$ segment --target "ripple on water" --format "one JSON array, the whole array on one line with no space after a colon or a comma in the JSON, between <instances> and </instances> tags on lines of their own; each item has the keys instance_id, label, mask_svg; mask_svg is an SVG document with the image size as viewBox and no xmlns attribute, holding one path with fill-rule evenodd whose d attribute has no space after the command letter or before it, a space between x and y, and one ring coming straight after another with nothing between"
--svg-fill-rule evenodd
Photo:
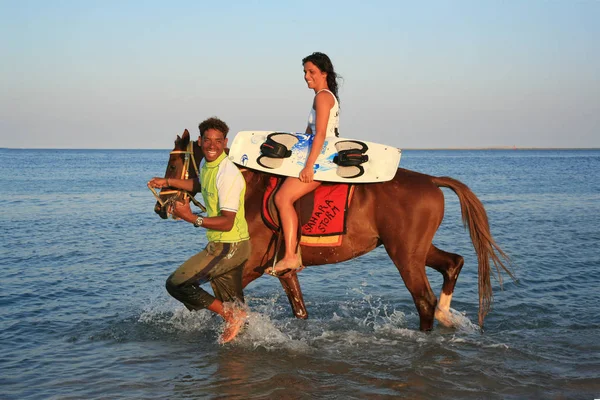
<instances>
[{"instance_id":1,"label":"ripple on water","mask_svg":"<svg viewBox=\"0 0 600 400\"><path fill-rule=\"evenodd\" d=\"M154 199L145 186L148 176L163 174L168 153L164 151L0 151L1 167L13 192L3 198L10 211L1 215L0 241L4 247L0 285L1 398L263 398L297 394L309 398L431 398L431 393L444 393L444 398L594 398L600 391L598 378L600 322L597 306L600 302L597 244L600 239L600 166L598 152L551 151L543 152L407 151L403 156L404 166L429 173L456 177L468 184L486 206L494 239L515 261L518 284L506 279L503 291L494 280L494 302L482 335L476 326L478 307L477 259L468 233L463 230L457 196L444 189L446 213L433 242L439 247L466 258L452 301L455 330L436 325L432 333L418 332L419 319L411 296L383 247L345 264L308 268L299 275L310 317L307 321L293 319L287 299L278 281L264 276L245 288L250 312L248 330L231 344L222 346L216 342L224 323L207 312L190 313L164 291L165 277L206 243L202 234L174 220L162 221L152 211ZM440 293L443 278L436 271L426 269L434 293Z\"/></svg>"}]
</instances>

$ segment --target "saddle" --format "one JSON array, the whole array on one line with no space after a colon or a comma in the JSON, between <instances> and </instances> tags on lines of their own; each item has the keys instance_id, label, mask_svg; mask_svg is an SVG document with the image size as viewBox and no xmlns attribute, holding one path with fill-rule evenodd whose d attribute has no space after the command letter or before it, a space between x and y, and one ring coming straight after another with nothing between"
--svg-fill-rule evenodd
<instances>
[{"instance_id":1,"label":"saddle","mask_svg":"<svg viewBox=\"0 0 600 400\"><path fill-rule=\"evenodd\" d=\"M347 211L351 201L354 189L354 185L343 183L323 183L314 191L305 195L296 202L295 206L298 216L300 231L300 244L306 246L323 247L332 247L341 245L342 237L346 232L346 221ZM261 215L266 225L275 232L280 231L280 224L278 212L274 202L274 196L283 181L283 177L271 176L263 198Z\"/></svg>"}]
</instances>

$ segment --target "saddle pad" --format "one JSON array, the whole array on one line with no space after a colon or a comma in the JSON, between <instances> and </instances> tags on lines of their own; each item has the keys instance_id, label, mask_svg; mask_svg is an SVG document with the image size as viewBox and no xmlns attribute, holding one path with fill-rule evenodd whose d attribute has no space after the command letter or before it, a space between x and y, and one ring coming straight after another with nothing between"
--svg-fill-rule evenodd
<instances>
[{"instance_id":1,"label":"saddle pad","mask_svg":"<svg viewBox=\"0 0 600 400\"><path fill-rule=\"evenodd\" d=\"M341 237L346 231L346 220L347 212L355 186L347 184L322 184L313 192L307 194L296 202L296 207L301 227L301 244L312 246L335 246L341 244ZM283 179L282 177L271 176L263 198L262 211L262 218L266 225L274 231L279 231L279 222L278 213L273 198Z\"/></svg>"}]
</instances>

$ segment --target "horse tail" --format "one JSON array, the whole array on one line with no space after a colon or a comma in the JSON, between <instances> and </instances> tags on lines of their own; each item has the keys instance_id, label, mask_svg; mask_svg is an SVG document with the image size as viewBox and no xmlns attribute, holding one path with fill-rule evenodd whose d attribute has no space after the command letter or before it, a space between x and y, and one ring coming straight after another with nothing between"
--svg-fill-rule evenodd
<instances>
[{"instance_id":1,"label":"horse tail","mask_svg":"<svg viewBox=\"0 0 600 400\"><path fill-rule=\"evenodd\" d=\"M502 288L502 280L501 269L505 271L511 278L516 279L507 265L512 265L510 258L499 248L491 234L487 214L483 205L474 193L464 183L449 177L433 177L432 181L436 186L449 188L458 196L461 208L463 226L468 228L473 245L477 255L478 261L479 318L479 324L482 329L484 318L491 309L493 295L490 277L490 258L493 263L497 273L497 278Z\"/></svg>"}]
</instances>

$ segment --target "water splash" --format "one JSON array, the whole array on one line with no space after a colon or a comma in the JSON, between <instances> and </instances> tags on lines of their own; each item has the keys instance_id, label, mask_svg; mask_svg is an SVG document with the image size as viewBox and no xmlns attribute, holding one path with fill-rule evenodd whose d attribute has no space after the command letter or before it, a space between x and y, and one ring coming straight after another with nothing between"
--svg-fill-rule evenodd
<instances>
[{"instance_id":1,"label":"water splash","mask_svg":"<svg viewBox=\"0 0 600 400\"><path fill-rule=\"evenodd\" d=\"M151 325L165 332L171 333L180 332L202 332L213 331L219 326L213 313L207 310L203 310L191 312L182 305L171 301L160 303L152 303L146 306L138 318L139 323Z\"/></svg>"}]
</instances>

